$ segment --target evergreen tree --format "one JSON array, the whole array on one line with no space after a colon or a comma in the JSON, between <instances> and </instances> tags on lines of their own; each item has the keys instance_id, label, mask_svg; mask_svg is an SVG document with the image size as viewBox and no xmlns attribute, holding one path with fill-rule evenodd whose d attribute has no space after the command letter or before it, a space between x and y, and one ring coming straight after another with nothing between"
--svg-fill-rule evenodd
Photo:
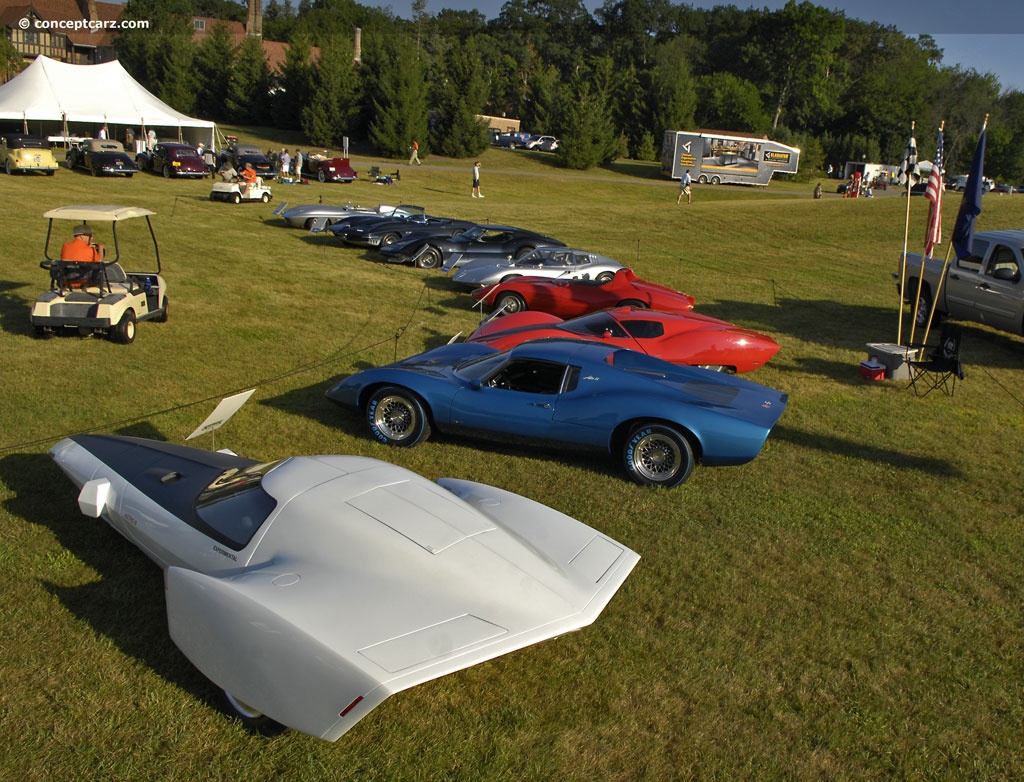
<instances>
[{"instance_id":1,"label":"evergreen tree","mask_svg":"<svg viewBox=\"0 0 1024 782\"><path fill-rule=\"evenodd\" d=\"M414 47L405 39L391 39L374 51L372 73L373 81L368 92L372 97L372 116L369 128L369 137L382 155L396 158L405 157L412 140L427 139L427 87L425 79L425 63L416 54Z\"/></svg>"},{"instance_id":2,"label":"evergreen tree","mask_svg":"<svg viewBox=\"0 0 1024 782\"><path fill-rule=\"evenodd\" d=\"M460 46L456 46L442 58L443 65L437 83L433 104L436 108L435 119L431 122L430 134L431 146L445 156L458 158L476 156L488 146L487 124L477 118L486 100L486 85L482 76L482 63L471 43Z\"/></svg>"},{"instance_id":3,"label":"evergreen tree","mask_svg":"<svg viewBox=\"0 0 1024 782\"><path fill-rule=\"evenodd\" d=\"M21 70L24 64L23 59L6 35L0 34L0 83L5 83L18 74Z\"/></svg>"},{"instance_id":4,"label":"evergreen tree","mask_svg":"<svg viewBox=\"0 0 1024 782\"><path fill-rule=\"evenodd\" d=\"M349 135L356 108L356 75L353 64L353 49L347 38L336 37L327 40L321 47L320 56L314 75L311 98L301 112L302 129L313 145L325 147L337 145L345 135Z\"/></svg>"},{"instance_id":5,"label":"evergreen tree","mask_svg":"<svg viewBox=\"0 0 1024 782\"><path fill-rule=\"evenodd\" d=\"M309 106L316 87L317 67L312 61L312 43L305 33L297 33L292 40L281 69L281 77L280 89L274 94L274 112L278 127L290 129L301 128L303 121L303 111ZM321 51L321 62L324 55Z\"/></svg>"},{"instance_id":6,"label":"evergreen tree","mask_svg":"<svg viewBox=\"0 0 1024 782\"><path fill-rule=\"evenodd\" d=\"M568 168L585 169L612 161L619 152L619 138L613 123L607 95L602 88L609 81L611 61L604 58L593 70L594 79L589 79L582 69L576 73L564 92L562 103L562 119L559 124L563 129L560 146L557 152L560 162Z\"/></svg>"},{"instance_id":7,"label":"evergreen tree","mask_svg":"<svg viewBox=\"0 0 1024 782\"><path fill-rule=\"evenodd\" d=\"M195 68L198 82L197 86L196 109L202 117L221 120L228 118L226 109L229 81L235 58L235 46L225 24L218 23L214 25L197 50L195 60Z\"/></svg>"},{"instance_id":8,"label":"evergreen tree","mask_svg":"<svg viewBox=\"0 0 1024 782\"><path fill-rule=\"evenodd\" d=\"M197 82L195 68L196 47L192 38L192 29L180 18L169 19L159 38L156 67L159 76L155 93L159 98L179 111L188 114L195 110Z\"/></svg>"},{"instance_id":9,"label":"evergreen tree","mask_svg":"<svg viewBox=\"0 0 1024 782\"><path fill-rule=\"evenodd\" d=\"M238 50L234 67L230 75L226 103L228 118L233 122L240 124L258 124L267 122L267 109L270 78L268 67L260 39L254 36L247 36Z\"/></svg>"}]
</instances>

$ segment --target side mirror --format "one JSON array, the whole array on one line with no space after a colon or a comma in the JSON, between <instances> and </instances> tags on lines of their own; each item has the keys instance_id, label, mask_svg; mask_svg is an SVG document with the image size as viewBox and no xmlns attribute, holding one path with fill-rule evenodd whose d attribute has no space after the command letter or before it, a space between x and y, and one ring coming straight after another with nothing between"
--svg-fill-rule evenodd
<instances>
[{"instance_id":1,"label":"side mirror","mask_svg":"<svg viewBox=\"0 0 1024 782\"><path fill-rule=\"evenodd\" d=\"M469 386L471 390L478 391L484 386L482 382L479 378L475 378L470 381Z\"/></svg>"}]
</instances>

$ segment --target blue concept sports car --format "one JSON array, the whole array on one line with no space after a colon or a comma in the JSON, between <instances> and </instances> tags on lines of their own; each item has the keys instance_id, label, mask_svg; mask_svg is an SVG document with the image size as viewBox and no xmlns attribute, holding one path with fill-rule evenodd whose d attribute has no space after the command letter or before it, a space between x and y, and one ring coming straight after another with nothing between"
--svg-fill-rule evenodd
<instances>
[{"instance_id":1,"label":"blue concept sports car","mask_svg":"<svg viewBox=\"0 0 1024 782\"><path fill-rule=\"evenodd\" d=\"M754 460L786 406L787 394L731 375L676 365L637 352L596 343L568 339L525 343L504 352L478 343L453 343L380 368L364 370L335 383L325 394L334 402L361 411L374 438L391 445L412 446L428 437L432 428L450 434L465 434L495 440L602 451L620 459L628 476L641 485L676 486L687 480L696 461L708 465L735 465Z\"/></svg>"}]
</instances>

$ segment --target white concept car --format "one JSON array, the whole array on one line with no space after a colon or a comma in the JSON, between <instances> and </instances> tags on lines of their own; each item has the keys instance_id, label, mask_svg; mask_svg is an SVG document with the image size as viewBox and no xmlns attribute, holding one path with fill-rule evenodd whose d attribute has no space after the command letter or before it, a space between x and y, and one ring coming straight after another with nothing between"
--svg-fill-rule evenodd
<instances>
[{"instance_id":1,"label":"white concept car","mask_svg":"<svg viewBox=\"0 0 1024 782\"><path fill-rule=\"evenodd\" d=\"M391 694L594 622L640 558L630 549L582 523L534 501L485 485L456 479L430 481L400 467L358 456L295 457L262 464L230 454L123 436L75 435L54 445L50 455L78 488L81 512L105 520L164 569L170 637L196 667L226 692L229 707L251 728L270 735L289 727L333 742Z\"/></svg>"}]
</instances>

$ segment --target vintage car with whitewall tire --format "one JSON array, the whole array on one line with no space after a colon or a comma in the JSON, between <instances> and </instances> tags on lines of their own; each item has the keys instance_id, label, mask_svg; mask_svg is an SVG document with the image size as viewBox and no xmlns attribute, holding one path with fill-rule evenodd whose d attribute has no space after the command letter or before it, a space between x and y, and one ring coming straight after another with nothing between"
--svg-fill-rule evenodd
<instances>
[{"instance_id":1,"label":"vintage car with whitewall tire","mask_svg":"<svg viewBox=\"0 0 1024 782\"><path fill-rule=\"evenodd\" d=\"M6 134L0 140L0 158L3 162L3 168L6 174L11 175L18 173L42 173L48 176L53 176L59 166L45 138L21 134Z\"/></svg>"}]
</instances>

